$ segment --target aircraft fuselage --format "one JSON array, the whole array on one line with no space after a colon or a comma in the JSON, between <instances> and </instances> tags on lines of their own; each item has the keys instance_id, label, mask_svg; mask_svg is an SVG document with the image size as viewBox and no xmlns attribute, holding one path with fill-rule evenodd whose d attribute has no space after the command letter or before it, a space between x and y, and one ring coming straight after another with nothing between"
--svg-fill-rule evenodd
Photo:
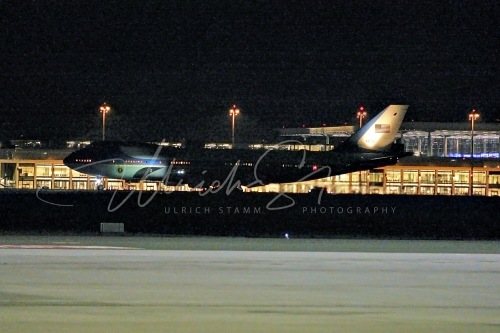
<instances>
[{"instance_id":1,"label":"aircraft fuselage","mask_svg":"<svg viewBox=\"0 0 500 333\"><path fill-rule=\"evenodd\" d=\"M165 147L149 144L131 144L116 142L97 142L68 156L64 161L67 166L82 173L132 181L144 180L161 181L169 185L187 184L192 187L205 187L232 179L233 184L238 181L245 186L257 186L273 183L287 183L321 178L396 163L399 155L383 153L338 153L331 151L324 152L275 150L255 150L245 149L223 150L178 148Z\"/></svg>"}]
</instances>

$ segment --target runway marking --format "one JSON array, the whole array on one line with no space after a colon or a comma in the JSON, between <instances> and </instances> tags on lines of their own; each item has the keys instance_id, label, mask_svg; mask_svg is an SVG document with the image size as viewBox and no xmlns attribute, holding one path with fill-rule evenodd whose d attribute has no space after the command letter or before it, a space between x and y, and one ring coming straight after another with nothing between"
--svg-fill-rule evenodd
<instances>
[{"instance_id":1,"label":"runway marking","mask_svg":"<svg viewBox=\"0 0 500 333\"><path fill-rule=\"evenodd\" d=\"M73 245L0 245L0 249L79 249L77 250L86 249L90 249L94 250L96 249L111 250L109 249L116 250L137 250L140 248L129 247L125 247L103 246L95 246Z\"/></svg>"}]
</instances>

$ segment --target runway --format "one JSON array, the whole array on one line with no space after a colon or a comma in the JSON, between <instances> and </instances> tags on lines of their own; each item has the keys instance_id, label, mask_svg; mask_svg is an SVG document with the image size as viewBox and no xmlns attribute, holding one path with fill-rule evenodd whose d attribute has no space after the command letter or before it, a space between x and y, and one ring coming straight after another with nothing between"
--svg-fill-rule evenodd
<instances>
[{"instance_id":1,"label":"runway","mask_svg":"<svg viewBox=\"0 0 500 333\"><path fill-rule=\"evenodd\" d=\"M0 248L0 332L280 332L499 332L500 322L500 254L313 252L257 251L242 251L98 249L78 249Z\"/></svg>"}]
</instances>

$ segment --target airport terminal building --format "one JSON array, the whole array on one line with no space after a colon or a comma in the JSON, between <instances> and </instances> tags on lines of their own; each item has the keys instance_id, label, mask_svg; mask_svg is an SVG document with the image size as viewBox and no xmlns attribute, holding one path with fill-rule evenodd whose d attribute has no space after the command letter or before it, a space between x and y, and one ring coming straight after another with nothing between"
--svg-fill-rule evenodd
<instances>
[{"instance_id":1,"label":"airport terminal building","mask_svg":"<svg viewBox=\"0 0 500 333\"><path fill-rule=\"evenodd\" d=\"M500 196L500 124L478 124L474 137L474 158L470 159L471 137L466 124L442 123L403 123L400 139L406 146L406 150L414 152L415 156L402 159L395 165L304 182L283 184L275 184L245 189L245 191L306 193L315 188L323 188L329 193L451 195L468 195L472 189L473 195L492 196ZM71 170L63 164L63 159L73 151L86 143L68 142L68 148L55 150L35 147L27 145L9 149L0 149L0 190L7 188L32 189L40 188L58 190L94 190L100 188L112 190L145 190L186 191L190 190L186 185L174 187L155 182L146 181L137 183L128 183L119 179L101 179ZM295 149L328 150L334 146L335 142L351 135L354 129L352 126L287 129L279 130L283 140L293 140L278 149ZM206 144L207 149L228 149L228 144ZM273 146L257 145L249 145L249 149L268 148Z\"/></svg>"},{"instance_id":2,"label":"airport terminal building","mask_svg":"<svg viewBox=\"0 0 500 333\"><path fill-rule=\"evenodd\" d=\"M345 174L311 181L285 184L273 184L247 189L245 191L306 193L315 188L323 188L330 193L394 194L457 195L467 195L470 190L470 181L472 173L474 195L493 196L500 196L500 159L478 159L471 165L470 160L456 159L446 159L419 157L409 157L401 160L398 164L364 171ZM148 182L130 183L117 179L100 179L96 177L80 173L65 166L61 160L71 151L23 151L11 153L10 158L0 157L0 165L3 177L0 184L0 188L8 188L33 189L39 188L61 190L96 190L100 184L106 189L128 190L133 189L144 190L189 191L187 185L175 187L166 186L158 182Z\"/></svg>"},{"instance_id":3,"label":"airport terminal building","mask_svg":"<svg viewBox=\"0 0 500 333\"><path fill-rule=\"evenodd\" d=\"M413 152L416 156L462 158L470 158L472 141L474 145L474 158L500 158L500 123L476 123L473 141L471 137L470 123L418 122L402 123L399 136L401 141L405 146L406 151ZM316 144L325 143L325 149L331 149L331 145L343 140L351 135L355 130L355 126L337 126L335 127L300 128L292 128L280 129L279 133L282 138L299 142Z\"/></svg>"}]
</instances>

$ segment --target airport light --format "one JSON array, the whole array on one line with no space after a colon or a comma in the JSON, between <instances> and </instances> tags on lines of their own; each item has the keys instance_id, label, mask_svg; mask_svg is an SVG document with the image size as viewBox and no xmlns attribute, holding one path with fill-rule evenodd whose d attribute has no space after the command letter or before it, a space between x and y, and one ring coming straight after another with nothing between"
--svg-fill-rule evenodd
<instances>
[{"instance_id":1,"label":"airport light","mask_svg":"<svg viewBox=\"0 0 500 333\"><path fill-rule=\"evenodd\" d=\"M235 118L240 112L240 110L233 104L231 108L229 110L229 114L232 118L232 148L234 148L235 142Z\"/></svg>"},{"instance_id":2,"label":"airport light","mask_svg":"<svg viewBox=\"0 0 500 333\"><path fill-rule=\"evenodd\" d=\"M105 122L106 114L111 110L110 106L105 103L107 102L104 102L100 107L99 109L102 114L102 140L105 141Z\"/></svg>"},{"instance_id":3,"label":"airport light","mask_svg":"<svg viewBox=\"0 0 500 333\"><path fill-rule=\"evenodd\" d=\"M357 117L359 120L359 128L361 128L363 123L363 119L367 116L367 113L363 106L360 106L357 113Z\"/></svg>"},{"instance_id":4,"label":"airport light","mask_svg":"<svg viewBox=\"0 0 500 333\"><path fill-rule=\"evenodd\" d=\"M469 115L469 119L471 122L471 167L470 178L470 182L469 187L470 185L469 195L473 196L473 168L474 148L474 143L473 139L474 135L474 122L478 120L480 115L479 114L474 108L471 113Z\"/></svg>"}]
</instances>

